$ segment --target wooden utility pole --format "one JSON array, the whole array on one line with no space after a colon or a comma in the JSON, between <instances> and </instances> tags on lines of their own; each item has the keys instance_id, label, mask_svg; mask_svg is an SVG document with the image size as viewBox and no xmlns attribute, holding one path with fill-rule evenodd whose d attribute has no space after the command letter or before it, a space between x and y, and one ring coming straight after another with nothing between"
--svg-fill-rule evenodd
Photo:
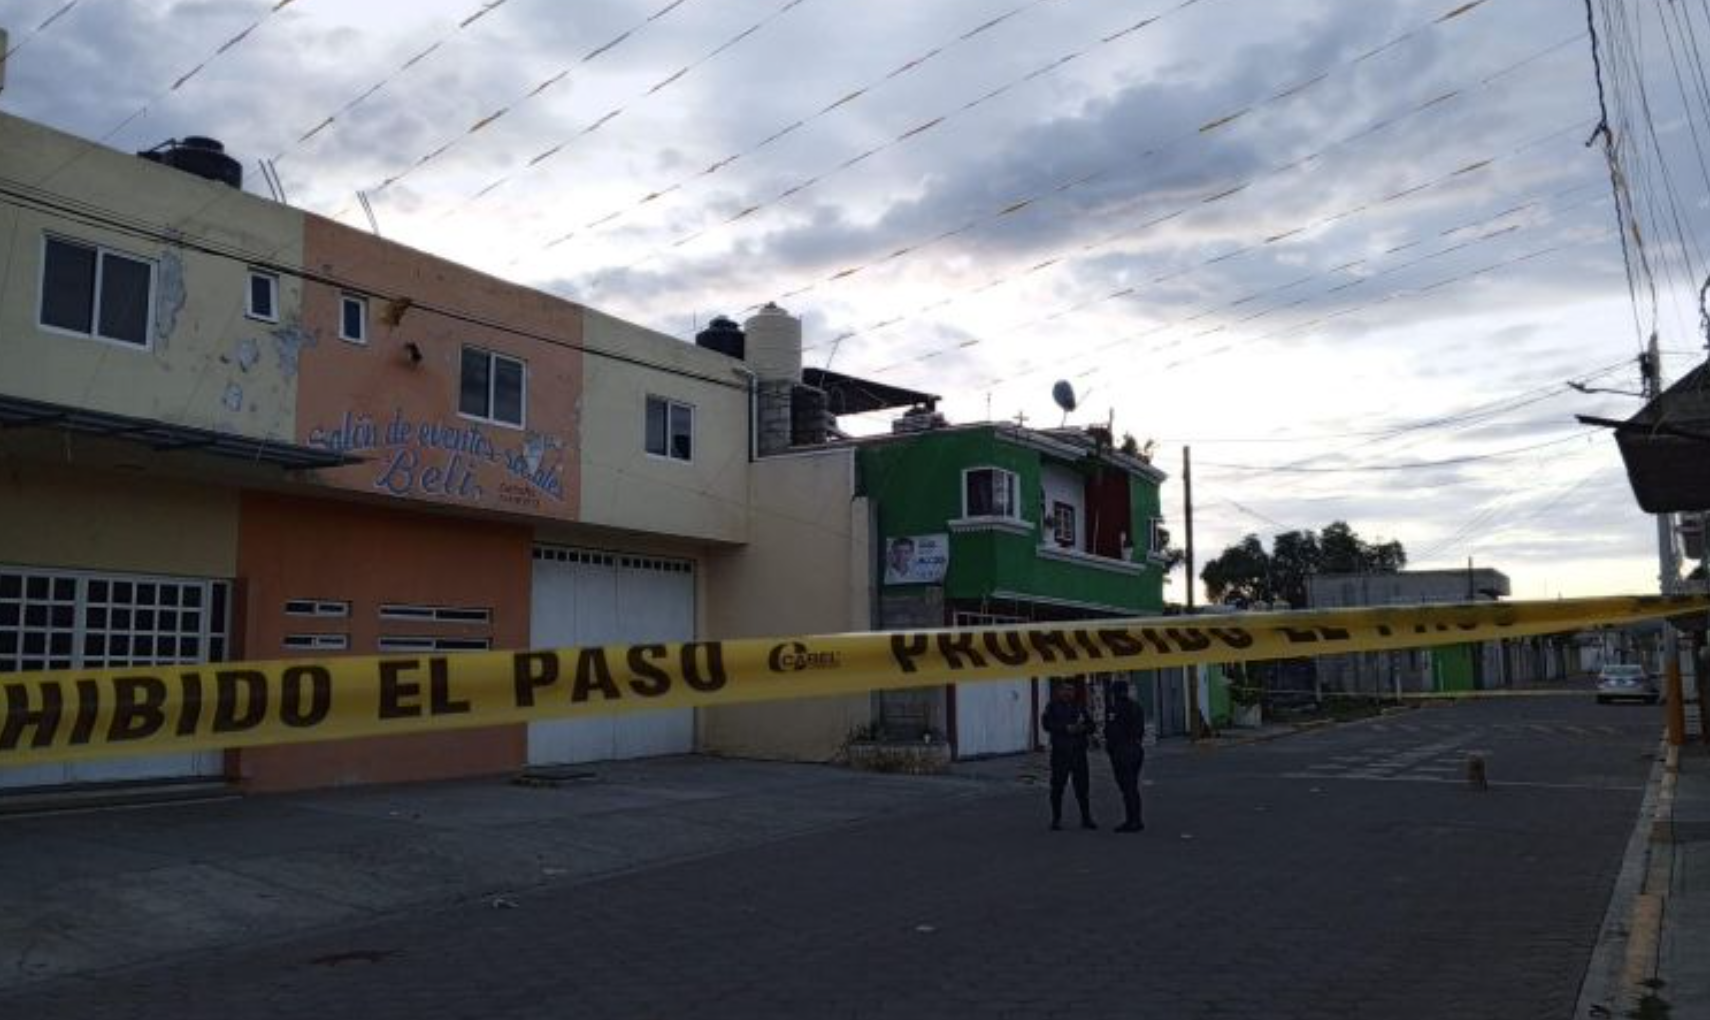
<instances>
[{"instance_id":1,"label":"wooden utility pole","mask_svg":"<svg viewBox=\"0 0 1710 1020\"><path fill-rule=\"evenodd\" d=\"M1183 446L1184 522L1186 531L1185 546L1186 589L1185 606L1188 613L1192 614L1196 605L1195 588L1196 584L1191 461L1191 447ZM1201 722L1199 702L1199 667L1185 667L1187 675L1187 694L1189 733L1190 740L1197 740L1201 732Z\"/></svg>"}]
</instances>

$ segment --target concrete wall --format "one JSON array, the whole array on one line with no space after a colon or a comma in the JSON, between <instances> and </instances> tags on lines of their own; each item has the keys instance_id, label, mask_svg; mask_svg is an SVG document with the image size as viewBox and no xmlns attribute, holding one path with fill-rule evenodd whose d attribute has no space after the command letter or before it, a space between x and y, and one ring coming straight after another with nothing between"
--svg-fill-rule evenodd
<instances>
[{"instance_id":1,"label":"concrete wall","mask_svg":"<svg viewBox=\"0 0 1710 1020\"><path fill-rule=\"evenodd\" d=\"M585 314L585 343L591 351L605 351L664 367L666 371L590 353L584 359L585 380L579 406L582 488L581 519L590 524L720 542L742 542L749 538L749 397L745 378L734 370L735 360L589 309ZM645 406L649 394L685 403L694 408L692 460L685 462L645 453Z\"/></svg>"},{"instance_id":2,"label":"concrete wall","mask_svg":"<svg viewBox=\"0 0 1710 1020\"><path fill-rule=\"evenodd\" d=\"M314 341L303 353L297 441L366 458L365 464L318 473L323 483L376 496L550 518L575 519L580 511L581 479L576 467L578 439L577 402L583 386L582 307L317 217L310 217L305 231L308 269L374 292L429 303L468 318L456 318L424 308L393 308L378 300L369 300L366 343L341 340L339 320L343 290L322 284L307 284L303 305L304 322ZM524 423L522 428L468 418L459 412L462 351L467 346L515 358L525 365Z\"/></svg>"},{"instance_id":3,"label":"concrete wall","mask_svg":"<svg viewBox=\"0 0 1710 1020\"><path fill-rule=\"evenodd\" d=\"M116 478L111 471L92 476L84 469L7 459L0 468L0 562L32 566L225 578L235 577L239 511L236 491L130 474Z\"/></svg>"},{"instance_id":4,"label":"concrete wall","mask_svg":"<svg viewBox=\"0 0 1710 1020\"><path fill-rule=\"evenodd\" d=\"M147 231L176 231L225 247L292 265L301 257L303 216L295 210L13 117L0 114L0 177L42 183L50 203L72 201L96 210L76 221L61 213L0 205L0 288L0 391L10 395L258 437L289 439L295 434L295 396L298 355L305 341L300 314L301 290L291 278L280 277L278 323L246 319L247 264L243 260L202 254L80 220L116 213ZM153 263L153 305L149 347L53 332L39 326L41 263L47 234L106 248Z\"/></svg>"},{"instance_id":5,"label":"concrete wall","mask_svg":"<svg viewBox=\"0 0 1710 1020\"><path fill-rule=\"evenodd\" d=\"M528 527L470 520L343 500L315 499L252 492L243 495L235 630L242 635L242 654L249 659L303 656L284 647L287 633L339 633L348 635L350 654L376 654L379 636L488 637L493 648L527 647L532 537ZM277 790L497 773L520 767L527 749L524 725L247 749L236 752L237 775L250 790ZM386 602L490 609L490 624L448 624L380 620L377 610ZM297 597L346 601L351 607L347 618L287 617L284 602Z\"/></svg>"},{"instance_id":6,"label":"concrete wall","mask_svg":"<svg viewBox=\"0 0 1710 1020\"><path fill-rule=\"evenodd\" d=\"M739 549L713 551L707 558L708 595L706 617L710 637L729 638L808 634L870 629L872 560L866 500L854 497L854 450L840 449L762 459L750 468L754 522L750 543ZM702 710L700 744L710 752L740 756L819 761L834 757L852 730L872 719L872 697L864 694Z\"/></svg>"}]
</instances>

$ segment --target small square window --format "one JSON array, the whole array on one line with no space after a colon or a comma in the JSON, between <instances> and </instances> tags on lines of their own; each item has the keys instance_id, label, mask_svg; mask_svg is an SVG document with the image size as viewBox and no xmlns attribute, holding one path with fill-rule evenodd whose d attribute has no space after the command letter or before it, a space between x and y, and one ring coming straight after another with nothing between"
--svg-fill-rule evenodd
<instances>
[{"instance_id":1,"label":"small square window","mask_svg":"<svg viewBox=\"0 0 1710 1020\"><path fill-rule=\"evenodd\" d=\"M966 517L986 517L1019 518L1018 479L1011 471L995 468L975 468L964 472L963 510Z\"/></svg>"},{"instance_id":2,"label":"small square window","mask_svg":"<svg viewBox=\"0 0 1710 1020\"><path fill-rule=\"evenodd\" d=\"M340 303L340 339L359 344L366 344L367 300L357 295L343 294Z\"/></svg>"},{"instance_id":3,"label":"small square window","mask_svg":"<svg viewBox=\"0 0 1710 1020\"><path fill-rule=\"evenodd\" d=\"M644 446L648 454L683 461L691 461L693 452L693 406L655 396L648 396L646 404Z\"/></svg>"},{"instance_id":4,"label":"small square window","mask_svg":"<svg viewBox=\"0 0 1710 1020\"><path fill-rule=\"evenodd\" d=\"M278 277L271 273L251 270L248 277L248 286L246 315L250 318L268 322L278 322Z\"/></svg>"},{"instance_id":5,"label":"small square window","mask_svg":"<svg viewBox=\"0 0 1710 1020\"><path fill-rule=\"evenodd\" d=\"M522 361L477 348L464 347L461 354L459 393L459 410L464 416L522 428L526 415L526 365Z\"/></svg>"}]
</instances>

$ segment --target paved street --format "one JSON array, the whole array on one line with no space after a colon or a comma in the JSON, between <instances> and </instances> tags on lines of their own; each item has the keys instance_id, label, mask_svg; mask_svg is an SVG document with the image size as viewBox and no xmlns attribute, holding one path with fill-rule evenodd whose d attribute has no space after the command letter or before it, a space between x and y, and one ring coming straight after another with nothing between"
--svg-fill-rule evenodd
<instances>
[{"instance_id":1,"label":"paved street","mask_svg":"<svg viewBox=\"0 0 1710 1020\"><path fill-rule=\"evenodd\" d=\"M1569 1018L1642 795L1661 718L1657 710L1542 697L1437 707L1247 746L1154 754L1147 767L1147 832L1116 836L1114 790L1102 761L1093 763L1103 831L1047 832L1044 790L1025 781L1033 766L1010 760L981 764L991 794L966 796L966 781L907 780L946 797L912 796L903 807L845 827L776 836L723 852L536 888L513 896L422 908L100 972L36 981L0 994L0 1015L22 1017L826 1017L1045 1016L1493 1018ZM1460 777L1466 754L1485 757L1492 789L1472 792ZM663 837L635 830L636 849Z\"/></svg>"}]
</instances>

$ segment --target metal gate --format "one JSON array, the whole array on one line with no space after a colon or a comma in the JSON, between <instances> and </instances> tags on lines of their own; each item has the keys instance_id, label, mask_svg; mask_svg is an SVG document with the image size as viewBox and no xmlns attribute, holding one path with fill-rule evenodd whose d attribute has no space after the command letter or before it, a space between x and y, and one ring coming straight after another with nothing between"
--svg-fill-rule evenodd
<instances>
[{"instance_id":1,"label":"metal gate","mask_svg":"<svg viewBox=\"0 0 1710 1020\"><path fill-rule=\"evenodd\" d=\"M0 672L208 662L227 658L230 583L221 580L0 566ZM100 759L94 761L0 769L0 789L106 782L173 779L220 775L223 760L219 751Z\"/></svg>"},{"instance_id":2,"label":"metal gate","mask_svg":"<svg viewBox=\"0 0 1710 1020\"><path fill-rule=\"evenodd\" d=\"M693 564L687 560L541 545L534 550L531 616L531 646L554 647L619 643L673 642L694 640L695 608ZM694 713L692 708L631 713L595 719L536 722L529 725L529 762L536 765L596 761L693 752L694 748Z\"/></svg>"}]
</instances>

